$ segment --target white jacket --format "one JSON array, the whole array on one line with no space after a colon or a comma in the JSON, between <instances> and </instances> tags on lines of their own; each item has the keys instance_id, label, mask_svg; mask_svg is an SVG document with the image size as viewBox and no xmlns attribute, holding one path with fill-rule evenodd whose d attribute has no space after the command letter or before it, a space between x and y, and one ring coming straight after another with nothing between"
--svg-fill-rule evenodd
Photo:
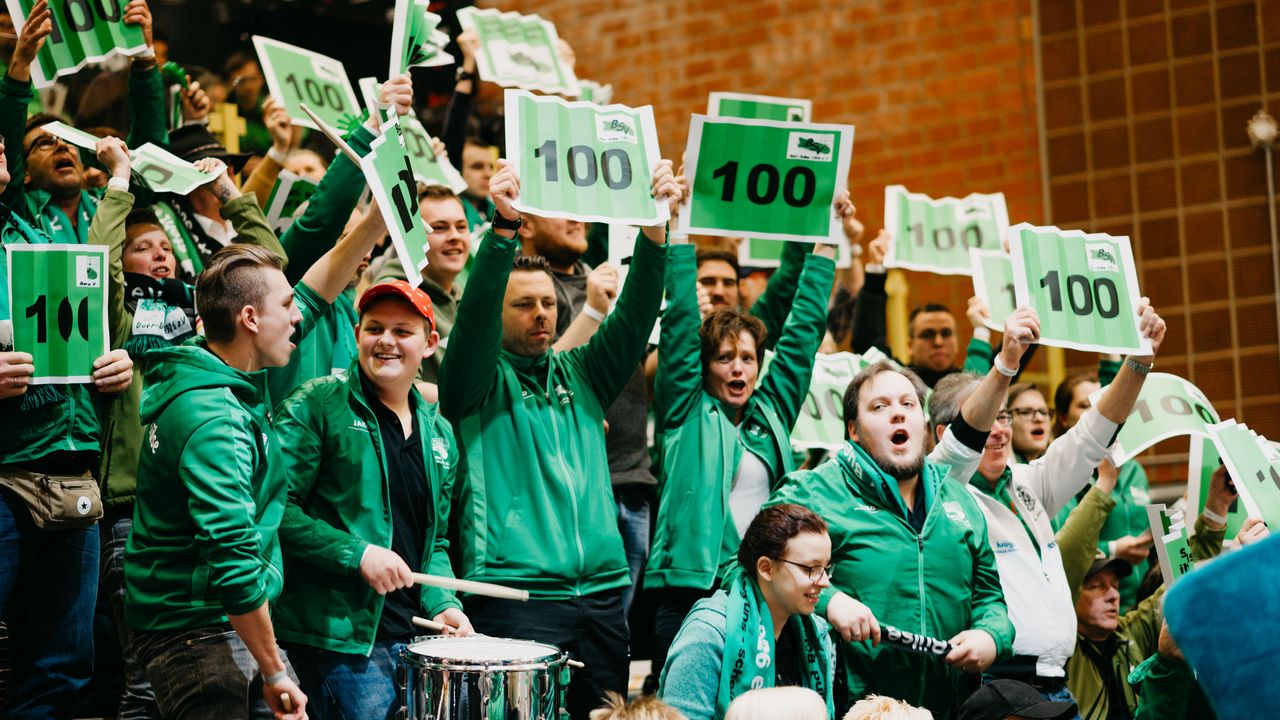
<instances>
[{"instance_id":1,"label":"white jacket","mask_svg":"<svg viewBox=\"0 0 1280 720\"><path fill-rule=\"evenodd\" d=\"M1010 618L1016 629L1013 653L1037 657L1036 674L1045 677L1063 677L1066 662L1074 652L1077 625L1071 591L1066 579L1061 556L1050 521L1088 482L1104 456L1118 426L1091 408L1071 430L1051 443L1044 456L1031 463L1014 465L1008 493L1017 509L1018 517L1006 504L970 485L966 485L987 518L989 539L995 555ZM1024 519L1041 550L1039 556L1018 516Z\"/></svg>"}]
</instances>

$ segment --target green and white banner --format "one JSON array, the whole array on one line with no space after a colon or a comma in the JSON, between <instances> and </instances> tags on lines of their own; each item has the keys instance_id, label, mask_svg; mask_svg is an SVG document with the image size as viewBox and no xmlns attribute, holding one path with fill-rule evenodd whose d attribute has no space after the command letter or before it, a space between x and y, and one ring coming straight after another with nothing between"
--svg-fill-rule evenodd
<instances>
[{"instance_id":1,"label":"green and white banner","mask_svg":"<svg viewBox=\"0 0 1280 720\"><path fill-rule=\"evenodd\" d=\"M947 197L935 199L920 193L911 193L902 185L892 185L885 189L885 226L890 235L889 248L885 258L885 266L946 275L969 275L972 271L969 249L1000 250L1010 223L1003 193L986 194L974 193L962 198Z\"/></svg>"},{"instance_id":2,"label":"green and white banner","mask_svg":"<svg viewBox=\"0 0 1280 720\"><path fill-rule=\"evenodd\" d=\"M194 165L151 143L147 143L131 151L132 168L134 172L146 179L154 191L186 195L201 186L215 179L213 174L200 171Z\"/></svg>"},{"instance_id":3,"label":"green and white banner","mask_svg":"<svg viewBox=\"0 0 1280 720\"><path fill-rule=\"evenodd\" d=\"M731 237L746 235L767 239L838 244L844 233L832 207L836 194L846 186L855 130L851 125L819 124L723 117L718 118L695 114L691 121L684 173L691 181L692 193L679 215L680 232Z\"/></svg>"},{"instance_id":4,"label":"green and white banner","mask_svg":"<svg viewBox=\"0 0 1280 720\"><path fill-rule=\"evenodd\" d=\"M1047 227L1037 227L1021 223L1009 229L1017 305L1036 309L1041 323L1041 344L1091 352L1148 355L1152 353L1150 340L1139 335L1137 311L1141 297L1129 238Z\"/></svg>"},{"instance_id":5,"label":"green and white banner","mask_svg":"<svg viewBox=\"0 0 1280 720\"><path fill-rule=\"evenodd\" d=\"M50 0L49 5L52 17L52 31L39 51L31 68L32 81L37 89L51 86L57 77L75 73L87 64L103 60L113 55L135 55L147 49L141 25L123 23L125 0ZM20 35L30 11L37 0L5 0L16 34Z\"/></svg>"},{"instance_id":6,"label":"green and white banner","mask_svg":"<svg viewBox=\"0 0 1280 720\"><path fill-rule=\"evenodd\" d=\"M579 84L572 68L560 58L558 47L559 40L554 24L537 16L464 6L457 11L458 21L463 30L472 30L477 34L481 46L476 58L481 79L506 87L514 87L572 96L579 95Z\"/></svg>"},{"instance_id":7,"label":"green and white banner","mask_svg":"<svg viewBox=\"0 0 1280 720\"><path fill-rule=\"evenodd\" d=\"M294 221L304 213L310 198L316 191L319 184L283 169L279 174L276 182L271 191L265 206L265 213L268 224L277 235L282 235Z\"/></svg>"},{"instance_id":8,"label":"green and white banner","mask_svg":"<svg viewBox=\"0 0 1280 720\"><path fill-rule=\"evenodd\" d=\"M382 133L371 144L371 152L361 159L361 168L373 197L377 201L401 264L410 283L415 286L421 283L421 271L427 264L428 236L419 211L414 173L405 150L399 123L394 118L382 123Z\"/></svg>"},{"instance_id":9,"label":"green and white banner","mask_svg":"<svg viewBox=\"0 0 1280 720\"><path fill-rule=\"evenodd\" d=\"M406 151L409 156L416 180L424 185L436 184L448 187L458 195L466 189L466 182L445 156L436 157L432 145L432 139L414 113L399 117L399 122ZM358 86L366 107L372 115L379 112L377 99L380 85L375 78L368 77L359 79Z\"/></svg>"},{"instance_id":10,"label":"green and white banner","mask_svg":"<svg viewBox=\"0 0 1280 720\"><path fill-rule=\"evenodd\" d=\"M429 0L396 0L393 18L389 77L407 72L410 67L433 67L454 64L454 58L442 50L449 42L449 36L438 30L442 18L429 11Z\"/></svg>"},{"instance_id":11,"label":"green and white banner","mask_svg":"<svg viewBox=\"0 0 1280 720\"><path fill-rule=\"evenodd\" d=\"M709 94L707 115L714 117L736 117L791 122L807 122L811 121L812 103L809 99L789 98L727 92L713 92Z\"/></svg>"},{"instance_id":12,"label":"green and white banner","mask_svg":"<svg viewBox=\"0 0 1280 720\"><path fill-rule=\"evenodd\" d=\"M330 127L345 127L344 118L359 115L359 104L342 62L309 50L261 36L254 35L253 42L271 95L280 101L294 124L318 130L313 121L299 108L304 102Z\"/></svg>"},{"instance_id":13,"label":"green and white banner","mask_svg":"<svg viewBox=\"0 0 1280 720\"><path fill-rule=\"evenodd\" d=\"M1187 508L1195 508L1197 518L1206 505L1210 490L1213 473L1223 464L1214 442L1208 435L1198 436L1192 435L1190 439L1188 462ZM1248 516L1247 507L1238 497L1228 508L1225 536L1230 539L1237 534Z\"/></svg>"},{"instance_id":14,"label":"green and white banner","mask_svg":"<svg viewBox=\"0 0 1280 720\"><path fill-rule=\"evenodd\" d=\"M969 250L974 291L974 295L986 303L990 314L984 325L990 329L999 332L1003 331L1003 322L1017 309L1011 257L1001 249L993 250L983 250L974 248Z\"/></svg>"},{"instance_id":15,"label":"green and white banner","mask_svg":"<svg viewBox=\"0 0 1280 720\"><path fill-rule=\"evenodd\" d=\"M1111 460L1117 467L1135 457L1148 448L1168 438L1184 435L1208 436L1210 428L1220 422L1218 414L1203 392L1191 383L1178 376L1165 373L1151 373L1147 378L1130 414L1126 419L1110 451ZM1095 408L1107 389L1101 388L1089 397Z\"/></svg>"},{"instance_id":16,"label":"green and white banner","mask_svg":"<svg viewBox=\"0 0 1280 720\"><path fill-rule=\"evenodd\" d=\"M621 105L602 106L550 96L537 96L525 91L507 90L505 99L507 157L521 178L520 196L514 204L518 210L540 216L598 222L653 226L667 222L670 216L667 201L650 196L652 172L661 158L651 106L632 109Z\"/></svg>"},{"instance_id":17,"label":"green and white banner","mask_svg":"<svg viewBox=\"0 0 1280 720\"><path fill-rule=\"evenodd\" d=\"M843 395L855 375L863 369L877 362L889 360L881 351L873 349L861 355L846 352L817 355L811 381L790 439L793 447L799 449L838 449L845 443L846 425L843 419ZM759 372L762 378L769 367L767 363Z\"/></svg>"},{"instance_id":18,"label":"green and white banner","mask_svg":"<svg viewBox=\"0 0 1280 720\"><path fill-rule=\"evenodd\" d=\"M603 84L595 81L579 79L579 99L583 101L590 102L600 105L607 105L612 102L613 94L613 88L612 84Z\"/></svg>"},{"instance_id":19,"label":"green and white banner","mask_svg":"<svg viewBox=\"0 0 1280 720\"><path fill-rule=\"evenodd\" d=\"M1146 506L1150 527L1166 589L1171 586L1194 568L1193 560L1188 538L1188 531L1183 511L1169 508L1162 504Z\"/></svg>"},{"instance_id":20,"label":"green and white banner","mask_svg":"<svg viewBox=\"0 0 1280 720\"><path fill-rule=\"evenodd\" d=\"M94 360L109 351L106 310L108 274L108 247L102 246L69 244L15 245L6 246L14 350L32 354L34 370L33 384L73 383L91 383Z\"/></svg>"},{"instance_id":21,"label":"green and white banner","mask_svg":"<svg viewBox=\"0 0 1280 720\"><path fill-rule=\"evenodd\" d=\"M100 138L59 121L53 121L39 126L43 130L64 140L78 147L91 151L96 151L96 144Z\"/></svg>"},{"instance_id":22,"label":"green and white banner","mask_svg":"<svg viewBox=\"0 0 1280 720\"><path fill-rule=\"evenodd\" d=\"M1280 463L1263 450L1258 437L1244 425L1231 419L1210 428L1210 435L1247 510L1249 516L1261 518L1271 528L1280 527Z\"/></svg>"}]
</instances>

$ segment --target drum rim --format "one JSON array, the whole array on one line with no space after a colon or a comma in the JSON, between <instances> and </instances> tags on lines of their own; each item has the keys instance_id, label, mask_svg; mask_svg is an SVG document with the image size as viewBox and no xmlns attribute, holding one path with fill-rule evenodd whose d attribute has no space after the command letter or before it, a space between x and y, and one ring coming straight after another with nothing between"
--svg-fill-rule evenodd
<instances>
[{"instance_id":1,"label":"drum rim","mask_svg":"<svg viewBox=\"0 0 1280 720\"><path fill-rule=\"evenodd\" d=\"M490 636L476 634L462 637L431 635L413 637L400 652L402 662L415 668L486 671L497 669L511 671L537 670L552 669L565 664L568 658L568 652L550 644L538 641ZM554 652L535 658L526 658L515 660L480 660L461 658L444 658L419 654L413 651L412 647L420 641L441 641L468 640L477 638L500 640L505 642L540 646L553 648Z\"/></svg>"}]
</instances>

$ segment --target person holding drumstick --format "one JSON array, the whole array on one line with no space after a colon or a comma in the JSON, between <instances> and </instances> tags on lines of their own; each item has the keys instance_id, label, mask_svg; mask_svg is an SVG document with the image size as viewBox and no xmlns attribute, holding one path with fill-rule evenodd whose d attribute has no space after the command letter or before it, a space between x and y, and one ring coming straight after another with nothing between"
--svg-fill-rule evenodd
<instances>
[{"instance_id":1,"label":"person holding drumstick","mask_svg":"<svg viewBox=\"0 0 1280 720\"><path fill-rule=\"evenodd\" d=\"M275 424L291 480L280 536L286 563L285 587L276 609L276 630L287 649L316 718L382 718L397 703L394 676L400 651L417 633L411 619L421 613L466 635L472 628L453 592L432 587L415 588L412 573L417 571L452 577L446 533L458 458L453 432L434 404L425 402L413 385L422 360L436 350L439 340L429 295L401 279L370 287L358 300L357 359L344 377L328 376L305 383L281 405Z\"/></svg>"},{"instance_id":2,"label":"person holding drumstick","mask_svg":"<svg viewBox=\"0 0 1280 720\"><path fill-rule=\"evenodd\" d=\"M721 720L733 699L757 687L800 686L813 690L825 700L827 717L834 715L833 691L835 653L827 622L814 613L821 593L830 586L831 543L824 520L802 505L782 504L768 507L753 518L737 550L737 565L729 574L722 589L695 604L673 642L660 682L659 697L692 720Z\"/></svg>"}]
</instances>

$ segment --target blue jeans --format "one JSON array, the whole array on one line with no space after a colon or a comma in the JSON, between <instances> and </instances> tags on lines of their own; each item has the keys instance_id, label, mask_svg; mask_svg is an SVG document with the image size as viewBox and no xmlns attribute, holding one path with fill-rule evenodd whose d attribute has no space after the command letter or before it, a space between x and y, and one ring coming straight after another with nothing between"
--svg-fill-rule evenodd
<instances>
[{"instance_id":1,"label":"blue jeans","mask_svg":"<svg viewBox=\"0 0 1280 720\"><path fill-rule=\"evenodd\" d=\"M255 720L271 720L274 716L265 701L258 665L237 633L226 624L184 630L137 632L133 634L134 645L155 694L157 704L163 716L170 720L226 720L230 718L251 718ZM291 676L296 678L283 651L281 656Z\"/></svg>"},{"instance_id":2,"label":"blue jeans","mask_svg":"<svg viewBox=\"0 0 1280 720\"><path fill-rule=\"evenodd\" d=\"M25 503L7 490L0 490L0 602L10 634L13 670L3 717L33 719L71 718L82 690L87 686L93 671L93 618L97 590L99 545L97 524L74 530L40 530L35 524Z\"/></svg>"},{"instance_id":3,"label":"blue jeans","mask_svg":"<svg viewBox=\"0 0 1280 720\"><path fill-rule=\"evenodd\" d=\"M118 720L158 720L160 716L153 691L134 647L132 635L123 618L125 591L123 565L125 546L132 527L131 508L127 511L109 511L102 529L101 568L101 582L109 600L112 618L120 641L124 671L124 691L118 711Z\"/></svg>"},{"instance_id":4,"label":"blue jeans","mask_svg":"<svg viewBox=\"0 0 1280 720\"><path fill-rule=\"evenodd\" d=\"M394 717L402 703L398 696L395 679L400 662L400 652L406 648L406 643L397 641L377 641L369 656L334 652L296 644L288 646L290 659L300 678L300 686L308 696L308 714L318 720L372 720Z\"/></svg>"},{"instance_id":5,"label":"blue jeans","mask_svg":"<svg viewBox=\"0 0 1280 720\"><path fill-rule=\"evenodd\" d=\"M651 499L652 489L647 486L632 485L614 487L615 500L617 507L617 524L623 540L625 553L629 568L631 585L623 590L622 603L624 617L628 616L633 598L650 549L650 521L652 506Z\"/></svg>"},{"instance_id":6,"label":"blue jeans","mask_svg":"<svg viewBox=\"0 0 1280 720\"><path fill-rule=\"evenodd\" d=\"M1076 703L1076 700L1068 688L1064 686L1057 691L1050 693L1041 692L1041 695L1047 700L1055 702L1065 702ZM1073 720L1081 720L1081 716L1077 713Z\"/></svg>"}]
</instances>

